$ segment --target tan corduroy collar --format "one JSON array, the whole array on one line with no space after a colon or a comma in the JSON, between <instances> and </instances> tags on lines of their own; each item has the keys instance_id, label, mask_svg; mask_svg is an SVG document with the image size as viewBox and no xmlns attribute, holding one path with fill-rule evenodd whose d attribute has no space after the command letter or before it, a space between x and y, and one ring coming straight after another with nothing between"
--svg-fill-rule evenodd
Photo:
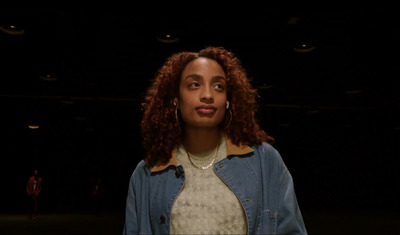
<instances>
[{"instance_id":1,"label":"tan corduroy collar","mask_svg":"<svg viewBox=\"0 0 400 235\"><path fill-rule=\"evenodd\" d=\"M238 146L233 144L230 140L230 139L225 136L226 144L226 150L227 156L232 155L243 155L254 151L251 147L246 145L242 145ZM165 169L169 166L172 165L176 166L178 165L177 158L177 145L173 150L171 154L172 156L168 162L164 164L160 164L158 163L154 166L152 167L151 172L156 172L161 171Z\"/></svg>"}]
</instances>

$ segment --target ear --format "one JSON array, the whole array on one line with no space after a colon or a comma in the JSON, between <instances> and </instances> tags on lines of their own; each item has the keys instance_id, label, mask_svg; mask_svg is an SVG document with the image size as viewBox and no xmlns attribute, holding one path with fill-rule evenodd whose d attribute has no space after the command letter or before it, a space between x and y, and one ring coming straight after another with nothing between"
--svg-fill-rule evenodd
<instances>
[{"instance_id":1,"label":"ear","mask_svg":"<svg viewBox=\"0 0 400 235\"><path fill-rule=\"evenodd\" d=\"M229 107L229 101L226 101L226 109L230 108Z\"/></svg>"}]
</instances>

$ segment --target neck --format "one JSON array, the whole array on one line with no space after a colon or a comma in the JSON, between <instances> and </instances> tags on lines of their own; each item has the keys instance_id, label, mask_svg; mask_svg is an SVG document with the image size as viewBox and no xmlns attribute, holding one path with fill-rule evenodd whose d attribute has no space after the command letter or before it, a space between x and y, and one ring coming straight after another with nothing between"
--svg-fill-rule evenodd
<instances>
[{"instance_id":1,"label":"neck","mask_svg":"<svg viewBox=\"0 0 400 235\"><path fill-rule=\"evenodd\" d=\"M189 152L193 154L198 154L204 152L209 151L215 148L219 142L221 137L221 131L217 128L203 128L199 129L193 128L189 128L185 130L185 139L183 142L185 149Z\"/></svg>"}]
</instances>

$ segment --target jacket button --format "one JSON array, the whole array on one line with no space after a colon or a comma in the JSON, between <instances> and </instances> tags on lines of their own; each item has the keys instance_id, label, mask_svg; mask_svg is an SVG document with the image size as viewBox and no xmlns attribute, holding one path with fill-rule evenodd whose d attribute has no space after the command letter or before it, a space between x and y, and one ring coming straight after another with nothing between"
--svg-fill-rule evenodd
<instances>
[{"instance_id":1,"label":"jacket button","mask_svg":"<svg viewBox=\"0 0 400 235\"><path fill-rule=\"evenodd\" d=\"M161 217L160 215L160 221L163 225L165 223L166 219L166 217L162 215Z\"/></svg>"},{"instance_id":2,"label":"jacket button","mask_svg":"<svg viewBox=\"0 0 400 235\"><path fill-rule=\"evenodd\" d=\"M183 176L183 171L182 166L178 166L179 167L176 167L175 171L175 175L178 179L182 174Z\"/></svg>"}]
</instances>

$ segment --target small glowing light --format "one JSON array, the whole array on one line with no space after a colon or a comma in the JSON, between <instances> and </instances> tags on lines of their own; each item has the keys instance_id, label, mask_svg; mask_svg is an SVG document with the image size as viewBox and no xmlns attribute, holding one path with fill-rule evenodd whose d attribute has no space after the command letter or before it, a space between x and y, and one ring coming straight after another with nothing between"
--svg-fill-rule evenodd
<instances>
[{"instance_id":1,"label":"small glowing light","mask_svg":"<svg viewBox=\"0 0 400 235\"><path fill-rule=\"evenodd\" d=\"M180 39L177 35L171 34L167 33L169 34L160 34L157 36L157 40L160 42L165 43L174 43L179 41Z\"/></svg>"},{"instance_id":2,"label":"small glowing light","mask_svg":"<svg viewBox=\"0 0 400 235\"><path fill-rule=\"evenodd\" d=\"M25 33L25 30L24 29L19 27L15 25L8 25L6 26L0 25L0 31L1 31L7 34L12 35L21 35Z\"/></svg>"},{"instance_id":3,"label":"small glowing light","mask_svg":"<svg viewBox=\"0 0 400 235\"><path fill-rule=\"evenodd\" d=\"M39 125L29 125L29 127L28 125L29 129L39 129Z\"/></svg>"},{"instance_id":4,"label":"small glowing light","mask_svg":"<svg viewBox=\"0 0 400 235\"><path fill-rule=\"evenodd\" d=\"M315 50L316 47L314 46L310 46L306 44L302 44L298 47L295 47L292 49L296 52L301 53L307 53L312 51Z\"/></svg>"}]
</instances>

